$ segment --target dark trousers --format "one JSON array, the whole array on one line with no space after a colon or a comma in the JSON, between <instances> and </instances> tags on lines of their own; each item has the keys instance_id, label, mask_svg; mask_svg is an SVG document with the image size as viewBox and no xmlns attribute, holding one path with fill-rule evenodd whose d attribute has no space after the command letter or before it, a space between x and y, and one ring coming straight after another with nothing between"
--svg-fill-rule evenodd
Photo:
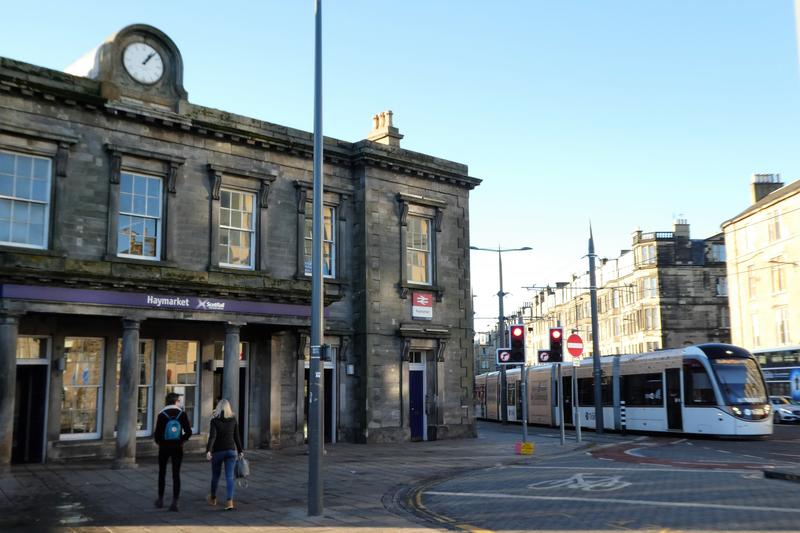
<instances>
[{"instance_id":1,"label":"dark trousers","mask_svg":"<svg viewBox=\"0 0 800 533\"><path fill-rule=\"evenodd\" d=\"M183 449L179 446L160 446L158 460L159 467L158 482L158 498L163 499L165 488L165 483L167 462L172 459L173 499L177 500L179 496L181 483L180 480L180 471L183 455Z\"/></svg>"}]
</instances>

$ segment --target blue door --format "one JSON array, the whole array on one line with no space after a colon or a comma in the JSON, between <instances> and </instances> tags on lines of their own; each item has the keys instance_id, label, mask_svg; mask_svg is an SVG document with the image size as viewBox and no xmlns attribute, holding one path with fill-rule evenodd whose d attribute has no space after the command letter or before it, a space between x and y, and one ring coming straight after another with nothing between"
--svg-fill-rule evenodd
<instances>
[{"instance_id":1,"label":"blue door","mask_svg":"<svg viewBox=\"0 0 800 533\"><path fill-rule=\"evenodd\" d=\"M424 371L413 370L409 372L409 382L410 394L409 398L410 406L410 429L412 441L420 441L424 439L424 432L423 428L424 420Z\"/></svg>"}]
</instances>

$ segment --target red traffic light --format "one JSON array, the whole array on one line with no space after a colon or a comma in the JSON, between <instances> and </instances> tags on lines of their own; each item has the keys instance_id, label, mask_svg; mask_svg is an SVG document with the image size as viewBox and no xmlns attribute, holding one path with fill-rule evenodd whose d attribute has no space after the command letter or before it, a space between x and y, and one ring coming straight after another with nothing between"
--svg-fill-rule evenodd
<instances>
[{"instance_id":1,"label":"red traffic light","mask_svg":"<svg viewBox=\"0 0 800 533\"><path fill-rule=\"evenodd\" d=\"M511 329L511 336L515 338L519 338L523 336L524 332L524 331L523 327L519 326L513 326Z\"/></svg>"},{"instance_id":2,"label":"red traffic light","mask_svg":"<svg viewBox=\"0 0 800 533\"><path fill-rule=\"evenodd\" d=\"M560 339L562 335L562 333L561 329L553 328L550 330L550 334L553 339Z\"/></svg>"}]
</instances>

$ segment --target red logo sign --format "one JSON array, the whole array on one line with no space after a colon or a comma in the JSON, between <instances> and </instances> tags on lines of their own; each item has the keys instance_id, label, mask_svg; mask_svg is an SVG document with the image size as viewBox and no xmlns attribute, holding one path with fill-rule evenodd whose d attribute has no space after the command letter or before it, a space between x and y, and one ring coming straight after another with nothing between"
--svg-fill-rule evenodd
<instances>
[{"instance_id":1,"label":"red logo sign","mask_svg":"<svg viewBox=\"0 0 800 533\"><path fill-rule=\"evenodd\" d=\"M426 292L412 292L412 319L431 320L433 316L433 297L432 293Z\"/></svg>"},{"instance_id":2,"label":"red logo sign","mask_svg":"<svg viewBox=\"0 0 800 533\"><path fill-rule=\"evenodd\" d=\"M573 334L568 337L567 342L567 347L568 351L571 355L575 357L580 356L583 352L583 342L580 336L576 334Z\"/></svg>"}]
</instances>

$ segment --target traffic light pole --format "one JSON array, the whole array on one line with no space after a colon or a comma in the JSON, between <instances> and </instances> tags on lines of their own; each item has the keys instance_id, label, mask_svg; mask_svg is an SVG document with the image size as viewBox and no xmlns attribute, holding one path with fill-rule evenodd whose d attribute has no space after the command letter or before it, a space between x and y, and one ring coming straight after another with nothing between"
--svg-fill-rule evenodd
<instances>
[{"instance_id":1,"label":"traffic light pole","mask_svg":"<svg viewBox=\"0 0 800 533\"><path fill-rule=\"evenodd\" d=\"M522 442L525 443L528 441L528 405L527 382L527 356L526 361L523 363L521 371L522 379L520 392L522 397Z\"/></svg>"},{"instance_id":2,"label":"traffic light pole","mask_svg":"<svg viewBox=\"0 0 800 533\"><path fill-rule=\"evenodd\" d=\"M562 363L558 361L557 366L558 394L558 399L560 419L560 433L561 445L565 445L565 418L564 395L563 386Z\"/></svg>"},{"instance_id":3,"label":"traffic light pole","mask_svg":"<svg viewBox=\"0 0 800 533\"><path fill-rule=\"evenodd\" d=\"M499 303L498 326L498 348L505 347L499 344L506 344L505 327L505 319L503 301L504 297L503 284L502 253L498 245L499 279L499 292L497 293ZM501 364L501 400L500 404L501 410L501 418L502 424L508 424L507 387L506 366Z\"/></svg>"},{"instance_id":4,"label":"traffic light pole","mask_svg":"<svg viewBox=\"0 0 800 533\"><path fill-rule=\"evenodd\" d=\"M602 371L600 358L598 317L597 312L597 294L595 264L595 254L593 236L590 224L590 235L588 249L590 284L590 300L592 332L593 358L594 391L595 411L595 427L597 433L602 434L604 430L602 403L602 392L601 388L602 378Z\"/></svg>"}]
</instances>

